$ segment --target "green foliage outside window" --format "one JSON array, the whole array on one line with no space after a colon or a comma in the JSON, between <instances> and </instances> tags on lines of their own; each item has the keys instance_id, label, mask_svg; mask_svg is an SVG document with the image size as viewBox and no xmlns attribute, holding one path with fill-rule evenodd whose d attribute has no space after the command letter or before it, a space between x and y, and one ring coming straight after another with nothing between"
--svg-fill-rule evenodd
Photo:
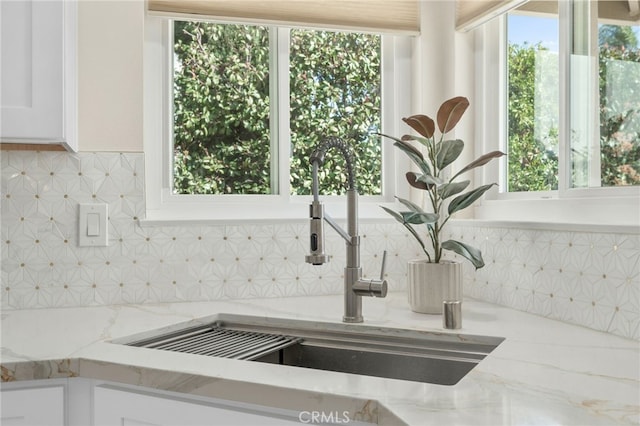
<instances>
[{"instance_id":1,"label":"green foliage outside window","mask_svg":"<svg viewBox=\"0 0 640 426\"><path fill-rule=\"evenodd\" d=\"M640 49L634 33L627 27L603 25L600 29L600 53L599 58L601 178L601 186L640 185L640 92ZM534 105L536 82L535 64L537 53L546 50L540 45L508 45L509 72L508 101L508 188L509 192L555 190L558 185L558 128L551 128L542 136L534 137L535 120ZM586 157L588 153L572 153ZM622 69L615 73L616 66Z\"/></svg>"},{"instance_id":2,"label":"green foliage outside window","mask_svg":"<svg viewBox=\"0 0 640 426\"><path fill-rule=\"evenodd\" d=\"M198 22L174 22L174 192L181 194L275 194L272 158L278 154L271 151L270 126L276 126L270 120L269 61L269 28L256 26L222 25ZM339 136L352 145L358 154L358 187L362 194L379 194L381 186L381 161L380 140L369 135L380 130L380 37L375 35L318 31L292 30L290 50L290 124L291 138L290 181L292 194L309 194L311 177L308 159L312 150L324 136ZM346 181L343 162L338 157L334 163L328 154L326 164L321 173L321 191L326 194L340 194Z\"/></svg>"},{"instance_id":3,"label":"green foliage outside window","mask_svg":"<svg viewBox=\"0 0 640 426\"><path fill-rule=\"evenodd\" d=\"M537 52L544 51L543 47L539 45L532 46L524 44L524 46L508 45L508 62L509 66L508 93L508 192L556 190L558 186L558 158L557 154L558 144L558 128L552 128L542 137L535 137L536 116L535 109L536 89L540 90L540 85L536 85L536 64Z\"/></svg>"},{"instance_id":4,"label":"green foliage outside window","mask_svg":"<svg viewBox=\"0 0 640 426\"><path fill-rule=\"evenodd\" d=\"M604 44L601 48L599 73L600 109L601 176L603 186L640 185L640 49L635 34L626 32L628 36L618 45ZM615 96L609 95L615 91Z\"/></svg>"},{"instance_id":5,"label":"green foliage outside window","mask_svg":"<svg viewBox=\"0 0 640 426\"><path fill-rule=\"evenodd\" d=\"M181 194L261 194L270 193L270 164L271 158L269 120L269 32L267 28L258 26L224 25L175 21L174 26L174 192Z\"/></svg>"},{"instance_id":6,"label":"green foliage outside window","mask_svg":"<svg viewBox=\"0 0 640 426\"><path fill-rule=\"evenodd\" d=\"M356 184L361 194L373 195L381 193L381 138L373 134L380 131L381 102L381 53L380 36L371 34L347 33L319 31L291 30L290 72L291 112L291 137L292 151L290 176L292 193L299 195L311 194L311 170L308 159L312 151L325 136L338 136L353 147L357 161ZM342 194L347 181L346 170L343 157L329 155L319 174L321 194Z\"/></svg>"}]
</instances>

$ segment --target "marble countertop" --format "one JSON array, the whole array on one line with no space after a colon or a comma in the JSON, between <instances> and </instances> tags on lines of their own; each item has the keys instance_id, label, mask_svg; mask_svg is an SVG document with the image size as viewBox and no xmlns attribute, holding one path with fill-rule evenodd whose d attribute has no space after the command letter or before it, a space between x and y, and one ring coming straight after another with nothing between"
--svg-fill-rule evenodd
<instances>
[{"instance_id":1,"label":"marble countertop","mask_svg":"<svg viewBox=\"0 0 640 426\"><path fill-rule=\"evenodd\" d=\"M353 417L382 424L519 425L603 425L640 423L640 343L615 336L474 300L464 300L462 333L506 337L504 341L464 378L453 387L291 367L159 351L150 356L148 350L112 344L110 340L220 313L228 313L340 323L342 312L342 296L318 296L313 297L141 305L9 311L2 312L2 381L26 380L66 377L81 377L118 382L192 394L218 397L295 410L314 408L335 411L349 410ZM394 293L383 299L363 298L363 311L366 325L442 332L441 316L415 314L409 310L404 293Z\"/></svg>"}]
</instances>

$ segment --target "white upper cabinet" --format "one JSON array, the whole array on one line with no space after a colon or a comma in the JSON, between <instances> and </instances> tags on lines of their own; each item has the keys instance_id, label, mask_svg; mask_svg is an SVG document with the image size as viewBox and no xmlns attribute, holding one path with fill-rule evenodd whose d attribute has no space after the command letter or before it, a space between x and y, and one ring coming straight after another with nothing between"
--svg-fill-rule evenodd
<instances>
[{"instance_id":1,"label":"white upper cabinet","mask_svg":"<svg viewBox=\"0 0 640 426\"><path fill-rule=\"evenodd\" d=\"M73 0L17 0L19 1L0 1L1 37L0 137L2 142L29 143L52 143L63 144L68 149L77 151L77 115L76 50L77 2Z\"/></svg>"}]
</instances>

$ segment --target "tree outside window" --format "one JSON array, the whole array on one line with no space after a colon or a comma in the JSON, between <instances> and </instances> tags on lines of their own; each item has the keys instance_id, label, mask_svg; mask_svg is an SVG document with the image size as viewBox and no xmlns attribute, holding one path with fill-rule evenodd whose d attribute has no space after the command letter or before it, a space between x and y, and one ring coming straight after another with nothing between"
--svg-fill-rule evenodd
<instances>
[{"instance_id":1,"label":"tree outside window","mask_svg":"<svg viewBox=\"0 0 640 426\"><path fill-rule=\"evenodd\" d=\"M594 183L589 171L591 142L572 132L571 159L563 159L559 151L559 89L561 85L558 63L558 52L549 41L549 31L545 32L541 22L549 17L509 15L508 74L508 158L507 187L509 192L540 191L558 190L558 161L571 161L571 187L601 186L606 187L640 185L640 47L638 42L640 27L634 26L605 24L599 26L598 43L598 80L599 98L598 105L599 133L595 137L599 139L599 169ZM529 33L525 42L516 34L522 28L542 28L539 34ZM553 36L557 47L557 31ZM557 29L557 19L552 19Z\"/></svg>"},{"instance_id":2,"label":"tree outside window","mask_svg":"<svg viewBox=\"0 0 640 426\"><path fill-rule=\"evenodd\" d=\"M310 153L324 136L338 136L350 143L358 154L359 167L357 184L361 193L372 195L381 193L381 173L382 165L380 139L370 135L380 130L381 104L381 35L307 30L290 30L289 65L290 91L288 95L291 121L288 129L272 129L277 124L271 122L274 90L270 88L271 58L280 53L270 50L270 28L261 26L220 24L198 22L176 21L174 25L174 78L173 191L177 194L274 194L278 192L273 164L278 155L272 148L289 149L271 141L272 134L289 132L291 143L289 164L276 167L290 167L290 194L310 194L310 167L308 161ZM328 159L321 182L324 194L341 194L346 180L342 162Z\"/></svg>"}]
</instances>

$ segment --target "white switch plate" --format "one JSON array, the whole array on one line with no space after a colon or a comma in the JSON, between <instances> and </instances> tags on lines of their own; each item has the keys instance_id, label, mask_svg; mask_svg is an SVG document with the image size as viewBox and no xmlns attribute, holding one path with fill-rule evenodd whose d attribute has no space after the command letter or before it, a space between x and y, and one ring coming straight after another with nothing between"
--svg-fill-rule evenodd
<instances>
[{"instance_id":1,"label":"white switch plate","mask_svg":"<svg viewBox=\"0 0 640 426\"><path fill-rule=\"evenodd\" d=\"M108 204L79 204L79 228L78 232L79 240L78 242L79 246L108 246ZM95 221L97 215L97 230ZM88 220L91 214L92 220Z\"/></svg>"}]
</instances>

